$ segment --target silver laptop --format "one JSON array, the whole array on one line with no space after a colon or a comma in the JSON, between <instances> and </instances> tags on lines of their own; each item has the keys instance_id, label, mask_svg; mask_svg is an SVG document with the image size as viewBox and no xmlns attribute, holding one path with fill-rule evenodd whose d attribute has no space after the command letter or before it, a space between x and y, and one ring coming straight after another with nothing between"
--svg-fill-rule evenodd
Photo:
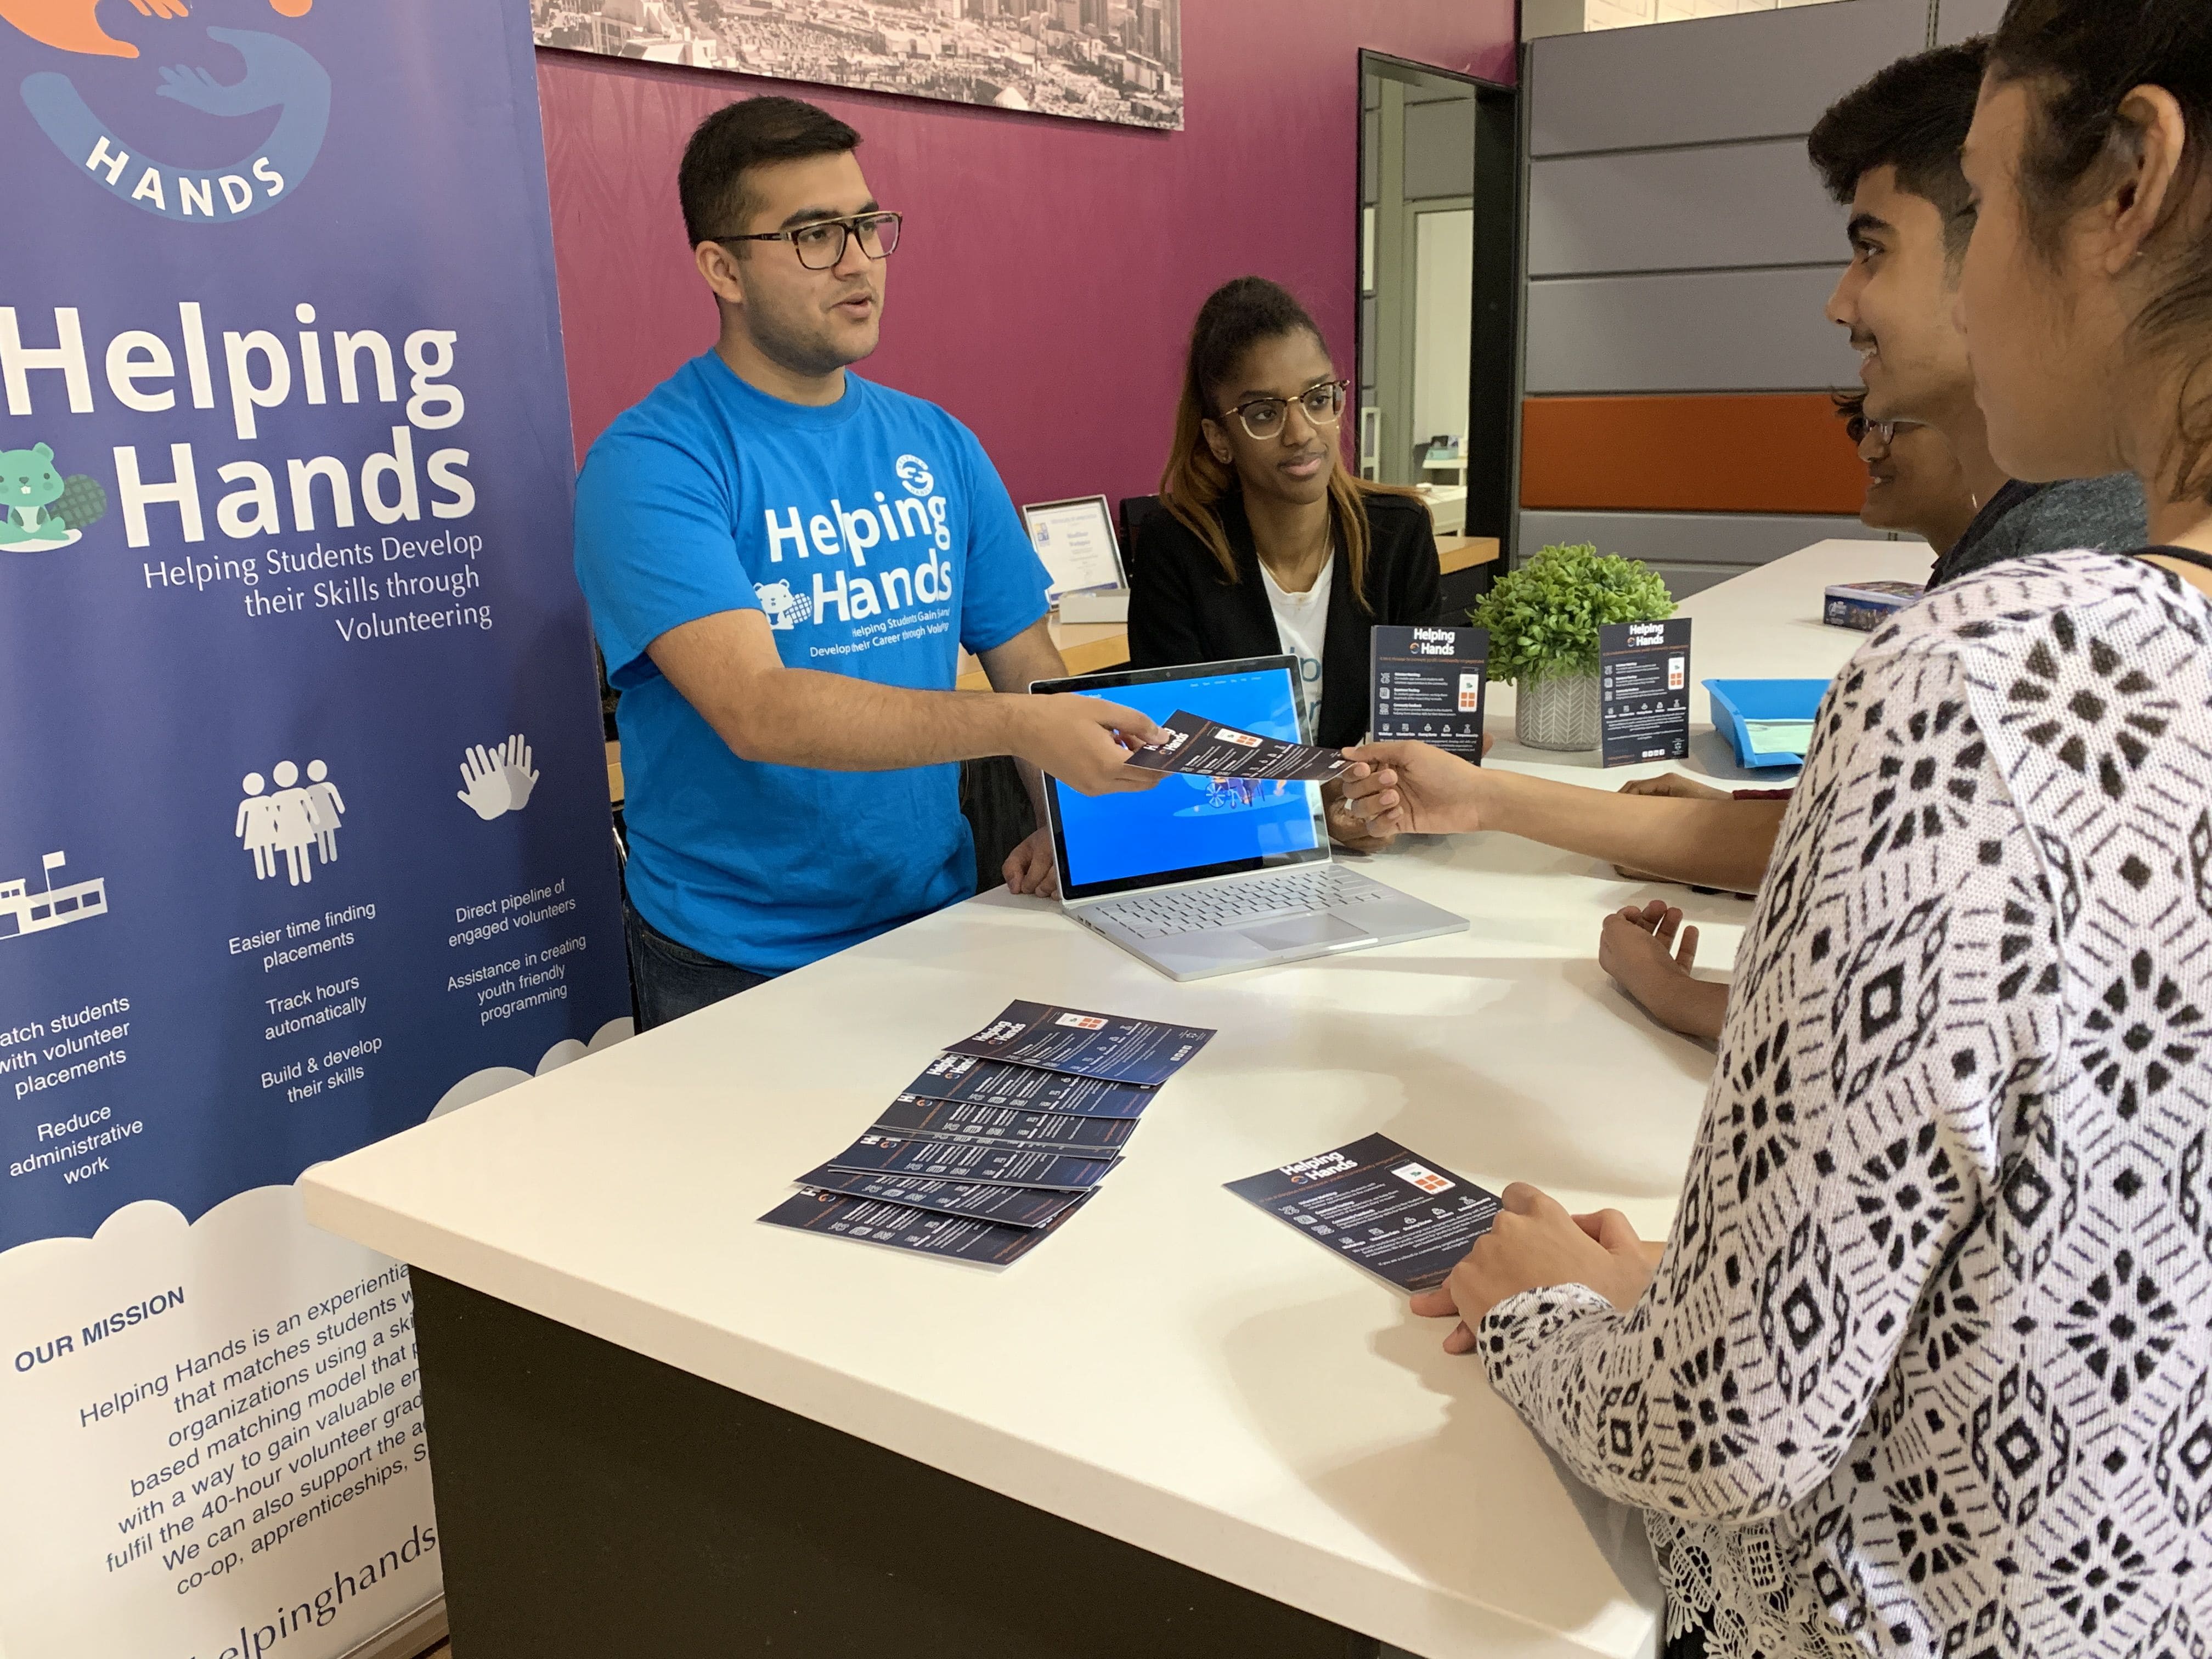
<instances>
[{"instance_id":1,"label":"silver laptop","mask_svg":"<svg viewBox=\"0 0 2212 1659\"><path fill-rule=\"evenodd\" d=\"M1168 775L1151 791L1088 798L1049 779L1046 799L1066 913L1177 981L1468 930L1468 920L1403 894L1333 860L1318 784ZM1260 735L1304 742L1311 725L1289 655L1148 671L1123 672L1036 684L1033 691L1091 694L1164 720L1180 708Z\"/></svg>"}]
</instances>

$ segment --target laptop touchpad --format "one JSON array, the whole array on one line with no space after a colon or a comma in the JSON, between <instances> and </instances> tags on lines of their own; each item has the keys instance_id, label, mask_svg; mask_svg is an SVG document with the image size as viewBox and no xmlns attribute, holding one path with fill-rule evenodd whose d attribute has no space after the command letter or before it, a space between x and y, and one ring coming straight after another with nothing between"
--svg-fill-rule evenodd
<instances>
[{"instance_id":1,"label":"laptop touchpad","mask_svg":"<svg viewBox=\"0 0 2212 1659\"><path fill-rule=\"evenodd\" d=\"M1329 914L1316 914L1261 924L1241 930L1244 935L1270 951L1334 946L1375 941L1375 936Z\"/></svg>"}]
</instances>

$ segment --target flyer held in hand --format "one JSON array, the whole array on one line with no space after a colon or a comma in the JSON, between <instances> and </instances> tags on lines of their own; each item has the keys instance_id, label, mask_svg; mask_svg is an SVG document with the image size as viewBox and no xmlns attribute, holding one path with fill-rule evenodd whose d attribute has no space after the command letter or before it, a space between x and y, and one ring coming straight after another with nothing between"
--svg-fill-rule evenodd
<instances>
[{"instance_id":1,"label":"flyer held in hand","mask_svg":"<svg viewBox=\"0 0 2212 1659\"><path fill-rule=\"evenodd\" d=\"M1407 1291L1425 1291L1441 1285L1496 1218L1500 1205L1497 1196L1379 1133L1229 1185L1228 1189L1301 1231L1361 1267Z\"/></svg>"},{"instance_id":2,"label":"flyer held in hand","mask_svg":"<svg viewBox=\"0 0 2212 1659\"><path fill-rule=\"evenodd\" d=\"M1161 725L1167 735L1158 743L1133 750L1126 763L1140 770L1260 781L1328 781L1338 777L1351 763L1335 751L1261 736L1214 722L1180 709Z\"/></svg>"}]
</instances>

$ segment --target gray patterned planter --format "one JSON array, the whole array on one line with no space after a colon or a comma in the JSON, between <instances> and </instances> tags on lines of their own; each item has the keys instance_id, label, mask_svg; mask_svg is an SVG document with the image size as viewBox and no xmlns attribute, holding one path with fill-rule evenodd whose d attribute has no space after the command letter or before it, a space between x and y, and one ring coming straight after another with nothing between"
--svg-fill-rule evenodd
<instances>
[{"instance_id":1,"label":"gray patterned planter","mask_svg":"<svg viewBox=\"0 0 2212 1659\"><path fill-rule=\"evenodd\" d=\"M1584 750L1597 748L1601 739L1599 681L1595 675L1552 675L1535 681L1525 680L1516 687L1516 722L1518 739L1524 746L1556 750Z\"/></svg>"}]
</instances>

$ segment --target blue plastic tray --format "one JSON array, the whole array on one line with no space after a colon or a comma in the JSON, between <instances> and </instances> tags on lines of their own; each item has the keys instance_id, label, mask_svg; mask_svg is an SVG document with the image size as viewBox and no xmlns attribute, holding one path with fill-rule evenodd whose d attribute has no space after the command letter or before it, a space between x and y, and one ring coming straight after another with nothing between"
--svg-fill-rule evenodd
<instances>
[{"instance_id":1,"label":"blue plastic tray","mask_svg":"<svg viewBox=\"0 0 2212 1659\"><path fill-rule=\"evenodd\" d=\"M1811 720L1832 683L1829 680L1793 679L1708 680L1702 682L1711 698L1714 724L1729 738L1738 764L1749 770L1801 767L1802 755L1752 753L1747 720Z\"/></svg>"}]
</instances>

